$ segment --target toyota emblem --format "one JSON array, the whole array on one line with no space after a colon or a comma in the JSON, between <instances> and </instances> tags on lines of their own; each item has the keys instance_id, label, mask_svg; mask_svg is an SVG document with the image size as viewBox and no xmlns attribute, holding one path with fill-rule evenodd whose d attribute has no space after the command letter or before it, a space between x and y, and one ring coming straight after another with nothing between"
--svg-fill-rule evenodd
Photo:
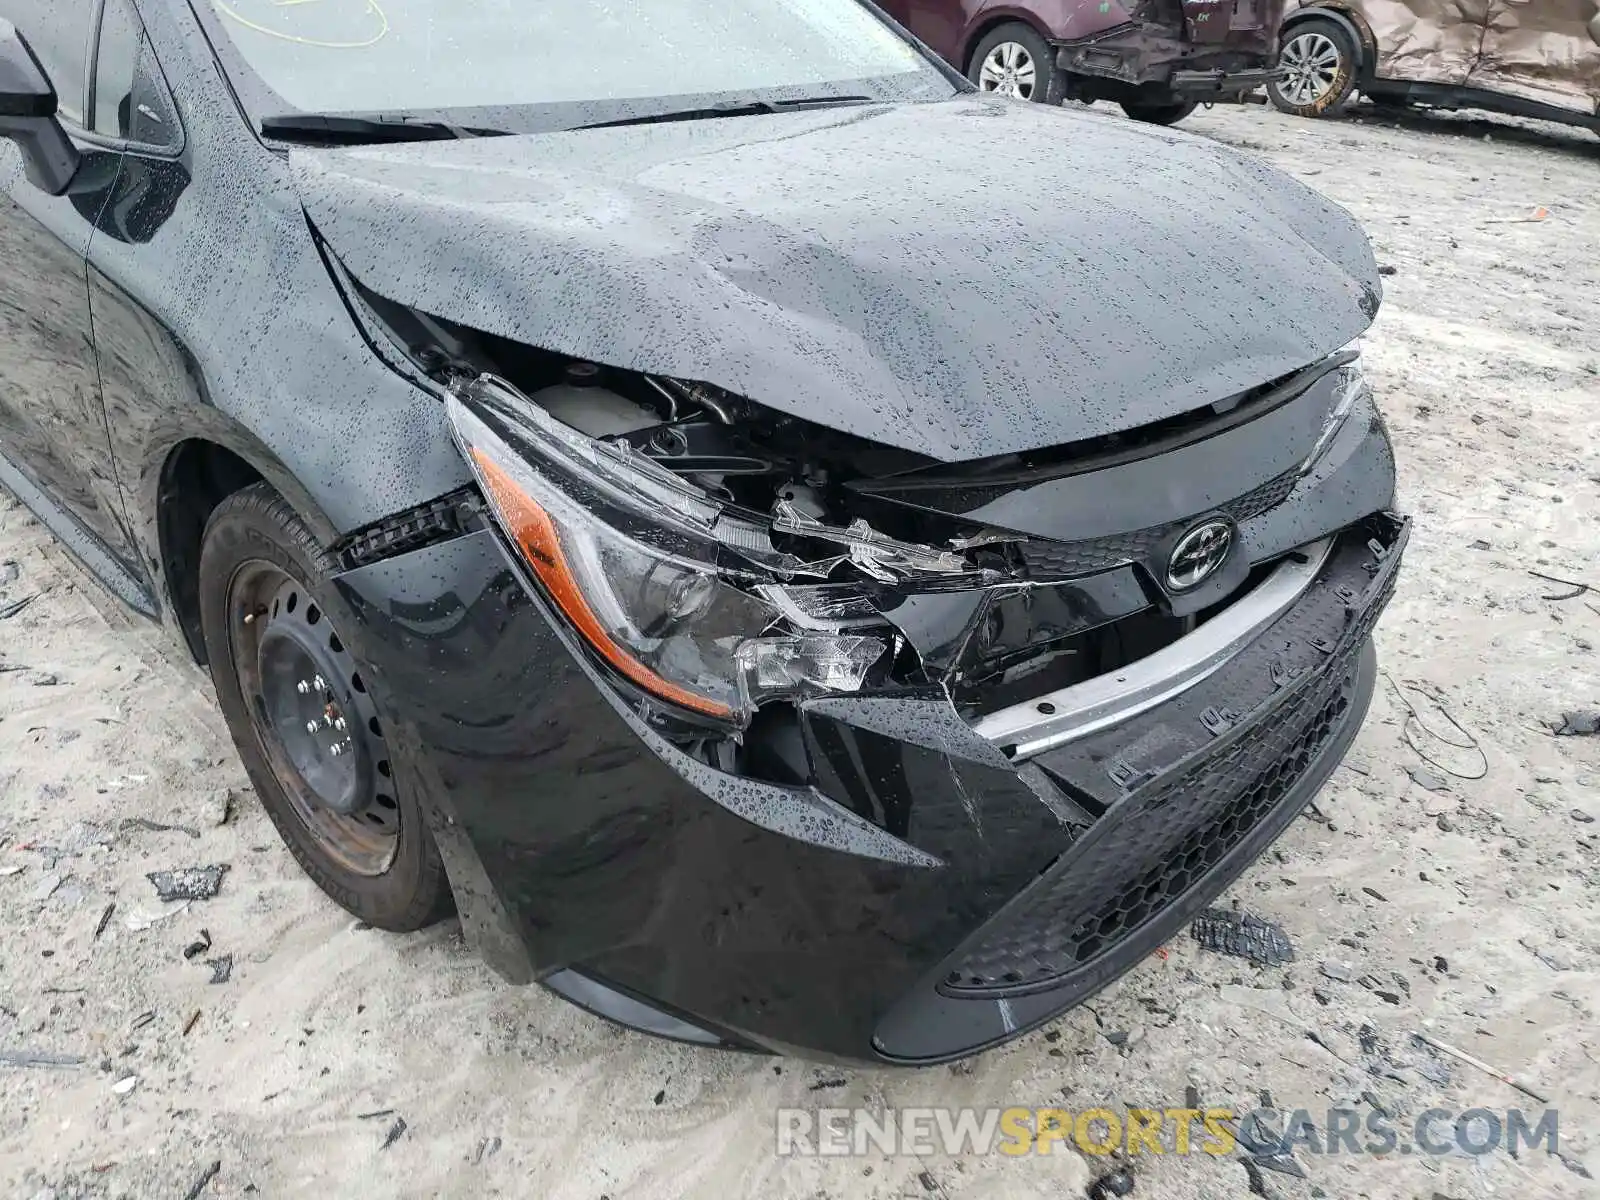
<instances>
[{"instance_id":1,"label":"toyota emblem","mask_svg":"<svg viewBox=\"0 0 1600 1200\"><path fill-rule=\"evenodd\" d=\"M1233 526L1225 521L1214 518L1196 526L1183 535L1174 548L1167 566L1166 583L1171 591L1186 591L1198 585L1214 574L1226 561L1233 544Z\"/></svg>"}]
</instances>

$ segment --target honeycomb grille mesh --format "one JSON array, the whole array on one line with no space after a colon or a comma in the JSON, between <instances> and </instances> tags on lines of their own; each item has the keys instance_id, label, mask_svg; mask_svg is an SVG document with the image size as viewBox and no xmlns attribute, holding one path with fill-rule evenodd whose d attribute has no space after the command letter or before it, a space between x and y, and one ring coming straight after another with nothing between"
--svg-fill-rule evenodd
<instances>
[{"instance_id":1,"label":"honeycomb grille mesh","mask_svg":"<svg viewBox=\"0 0 1600 1200\"><path fill-rule=\"evenodd\" d=\"M1301 679L1298 686L1254 722L1238 730L1172 779L1155 781L1123 799L1057 864L1024 892L1020 902L1002 910L942 981L940 989L954 995L1004 994L1053 986L1138 930L1208 874L1281 803L1349 715L1357 656L1394 588L1395 577L1391 571L1377 595L1361 602L1362 618L1341 636L1339 658Z\"/></svg>"},{"instance_id":2,"label":"honeycomb grille mesh","mask_svg":"<svg viewBox=\"0 0 1600 1200\"><path fill-rule=\"evenodd\" d=\"M1146 558L1155 547L1190 524L1190 519L1121 534L1073 542L1028 542L1021 545L1023 558L1032 573L1040 577L1074 577L1109 569ZM1219 508L1236 523L1248 521L1282 502L1292 491L1298 477L1297 471L1290 470Z\"/></svg>"},{"instance_id":3,"label":"honeycomb grille mesh","mask_svg":"<svg viewBox=\"0 0 1600 1200\"><path fill-rule=\"evenodd\" d=\"M1031 896L1027 909L991 932L944 981L948 991L988 991L1045 983L1081 967L1144 924L1198 882L1278 804L1330 738L1349 706L1349 680L1330 696L1312 688L1282 719L1257 727L1222 754L1146 797L1131 797L1107 819L1114 821L1089 858L1080 859L1073 870L1058 872Z\"/></svg>"}]
</instances>

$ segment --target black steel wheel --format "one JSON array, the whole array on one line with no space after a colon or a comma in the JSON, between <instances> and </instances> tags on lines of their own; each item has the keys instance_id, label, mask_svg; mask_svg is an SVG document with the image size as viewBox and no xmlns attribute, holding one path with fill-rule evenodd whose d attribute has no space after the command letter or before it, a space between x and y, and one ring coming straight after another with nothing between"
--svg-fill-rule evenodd
<instances>
[{"instance_id":1,"label":"black steel wheel","mask_svg":"<svg viewBox=\"0 0 1600 1200\"><path fill-rule=\"evenodd\" d=\"M413 930L449 913L450 896L441 861L419 808L409 797L388 745L384 715L346 636L354 620L328 579L336 568L291 507L263 484L232 495L214 512L207 527L200 568L201 615L208 657L221 707L255 789L285 842L310 877L341 905L379 928Z\"/></svg>"},{"instance_id":2,"label":"black steel wheel","mask_svg":"<svg viewBox=\"0 0 1600 1200\"><path fill-rule=\"evenodd\" d=\"M234 668L252 711L257 738L297 816L347 870L365 876L379 876L391 866L399 839L401 823L382 726L359 669L336 630L301 584L273 564L257 560L243 563L234 574L229 608L245 615L230 632Z\"/></svg>"}]
</instances>

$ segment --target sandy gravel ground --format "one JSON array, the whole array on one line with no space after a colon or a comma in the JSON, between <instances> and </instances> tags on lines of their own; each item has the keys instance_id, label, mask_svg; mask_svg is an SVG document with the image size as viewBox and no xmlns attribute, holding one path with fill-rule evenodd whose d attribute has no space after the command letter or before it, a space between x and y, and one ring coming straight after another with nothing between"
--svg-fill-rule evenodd
<instances>
[{"instance_id":1,"label":"sandy gravel ground","mask_svg":"<svg viewBox=\"0 0 1600 1200\"><path fill-rule=\"evenodd\" d=\"M1300 958L1272 970L1199 951L1187 937L1051 1029L966 1064L916 1073L844 1070L688 1050L612 1029L537 991L505 987L472 957L453 925L402 938L360 928L300 876L248 789L201 675L164 657L158 634L113 609L18 505L0 497L0 604L38 597L0 627L0 1047L82 1057L82 1066L0 1066L0 1187L15 1197L183 1197L218 1162L204 1196L885 1197L1079 1197L1108 1164L1067 1151L1047 1158L775 1160L773 1110L781 1105L1180 1105L1191 1086L1206 1104L1254 1108L1266 1091L1281 1109L1379 1103L1403 1124L1428 1108L1539 1106L1480 1072L1418 1052L1407 1033L1422 1028L1523 1078L1559 1108L1564 1162L1545 1155L1298 1157L1307 1179L1266 1172L1261 1189L1272 1197L1539 1197L1587 1194L1600 1170L1600 738L1553 738L1544 724L1563 709L1600 706L1600 591L1568 600L1528 571L1600 583L1600 141L1587 134L1452 116L1312 124L1258 109L1199 113L1189 129L1261 154L1345 203L1366 224L1391 275L1369 353L1402 456L1403 498L1419 522L1398 596L1379 632L1383 666L1422 714L1407 743L1404 708L1386 679L1354 753L1303 820L1231 891L1232 900L1288 929ZM1136 1197L1247 1197L1251 1180L1238 1158L1166 1156L1133 1161ZM230 865L220 896L172 914L157 903L145 872L210 862ZM1440 775L1444 791L1419 786L1410 768ZM221 957L232 956L228 981L209 982Z\"/></svg>"}]
</instances>

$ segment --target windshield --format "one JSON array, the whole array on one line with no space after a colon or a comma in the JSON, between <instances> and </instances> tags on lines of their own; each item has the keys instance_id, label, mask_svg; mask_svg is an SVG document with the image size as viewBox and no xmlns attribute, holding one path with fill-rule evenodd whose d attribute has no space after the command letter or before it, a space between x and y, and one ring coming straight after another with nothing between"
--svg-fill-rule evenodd
<instances>
[{"instance_id":1,"label":"windshield","mask_svg":"<svg viewBox=\"0 0 1600 1200\"><path fill-rule=\"evenodd\" d=\"M295 0L198 0L240 90L256 117L290 112L385 112L436 114L499 109L504 124L506 110L561 109L568 120L511 121L524 128L580 124L618 112L675 108L663 101L715 98L765 99L852 94L887 99L919 99L950 95L951 83L908 40L855 0Z\"/></svg>"}]
</instances>

